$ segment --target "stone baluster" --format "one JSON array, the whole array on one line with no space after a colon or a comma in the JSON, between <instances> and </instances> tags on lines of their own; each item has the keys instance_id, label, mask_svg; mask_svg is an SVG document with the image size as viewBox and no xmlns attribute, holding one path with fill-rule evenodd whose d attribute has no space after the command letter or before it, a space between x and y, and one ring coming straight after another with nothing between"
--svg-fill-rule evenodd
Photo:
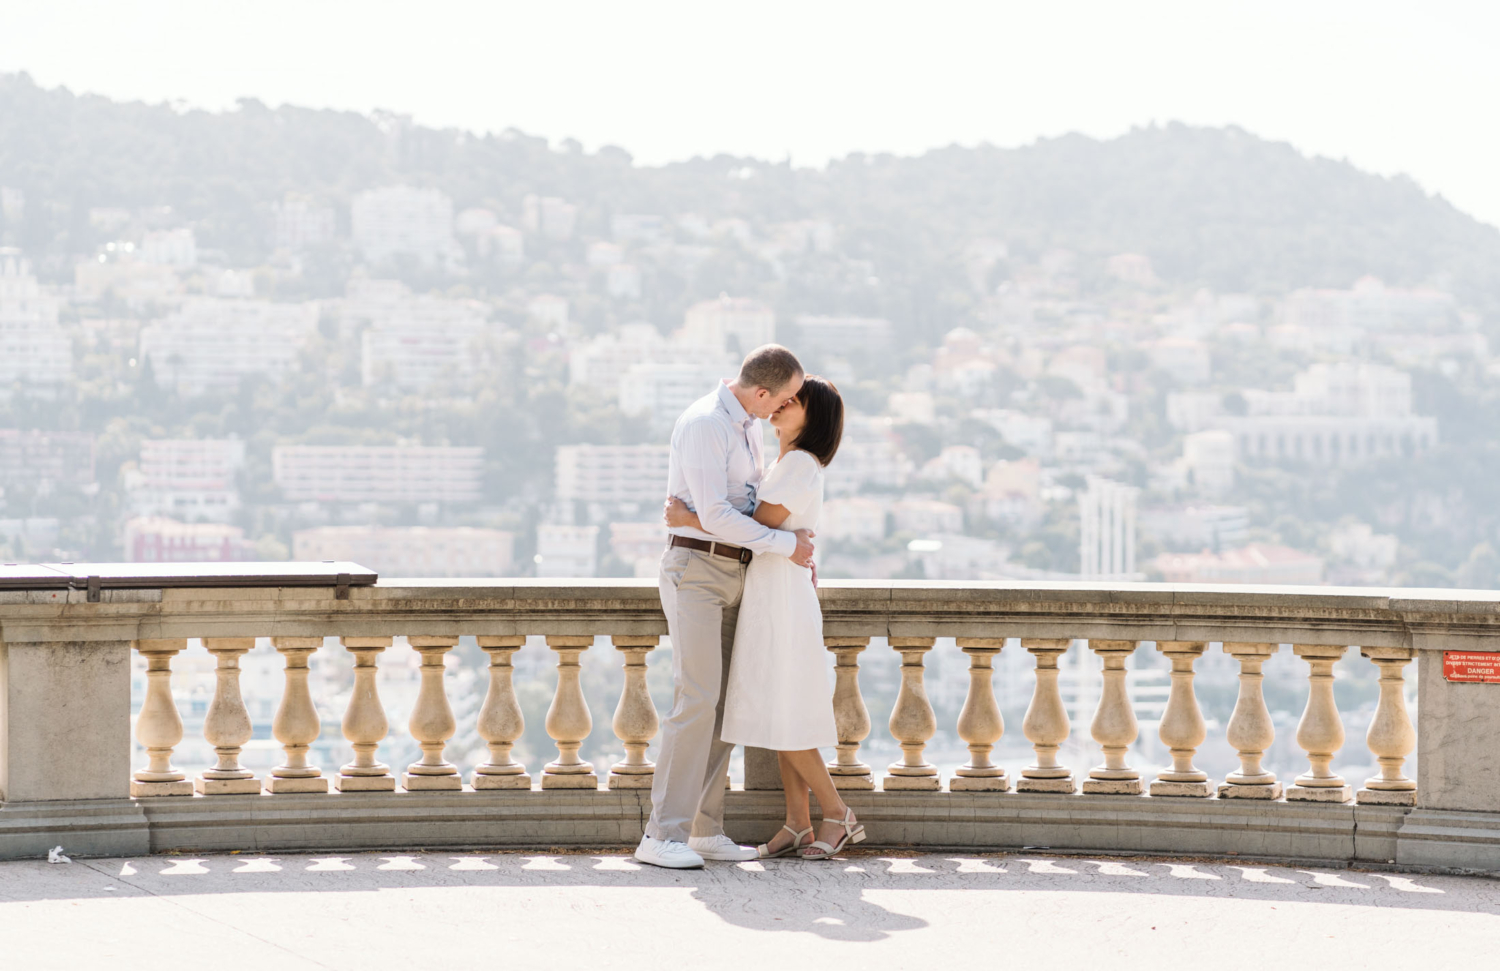
<instances>
[{"instance_id":1,"label":"stone baluster","mask_svg":"<svg viewBox=\"0 0 1500 971\"><path fill-rule=\"evenodd\" d=\"M889 644L902 655L901 682L889 722L889 729L903 751L903 759L889 766L881 787L886 790L939 790L941 785L937 769L924 759L925 744L936 732L936 718L925 690L923 661L925 653L933 648L936 639L931 637L890 637Z\"/></svg>"},{"instance_id":2,"label":"stone baluster","mask_svg":"<svg viewBox=\"0 0 1500 971\"><path fill-rule=\"evenodd\" d=\"M1343 778L1332 771L1330 765L1334 756L1343 745L1345 733L1337 708L1333 687L1333 666L1348 651L1346 646L1310 645L1293 644L1293 652L1309 663L1309 697L1297 730L1297 741L1307 754L1310 769L1296 778L1295 783L1286 789L1286 799L1292 800L1335 802L1348 802L1352 796L1351 790Z\"/></svg>"},{"instance_id":3,"label":"stone baluster","mask_svg":"<svg viewBox=\"0 0 1500 971\"><path fill-rule=\"evenodd\" d=\"M409 732L421 747L423 755L420 760L409 765L403 779L403 787L409 791L462 790L462 778L457 767L445 759L443 753L447 741L456 732L456 721L445 691L445 655L460 641L457 635L407 636L409 645L421 654L421 683L417 700L408 724Z\"/></svg>"},{"instance_id":4,"label":"stone baluster","mask_svg":"<svg viewBox=\"0 0 1500 971\"><path fill-rule=\"evenodd\" d=\"M652 786L655 766L646 756L648 746L659 730L659 719L647 685L647 654L659 645L659 636L617 636L612 637L613 646L624 655L624 680L621 694L613 719L613 730L624 746L627 756L612 767L608 779L609 789L648 789Z\"/></svg>"},{"instance_id":5,"label":"stone baluster","mask_svg":"<svg viewBox=\"0 0 1500 971\"><path fill-rule=\"evenodd\" d=\"M512 751L515 742L524 732L525 720L514 690L512 656L525 645L525 635L478 636L478 645L489 657L489 686L479 714L477 732L489 745L489 759L473 769L470 781L473 789L530 789L532 780L522 764L513 760Z\"/></svg>"},{"instance_id":6,"label":"stone baluster","mask_svg":"<svg viewBox=\"0 0 1500 971\"><path fill-rule=\"evenodd\" d=\"M147 682L145 695L135 728L137 738L146 750L149 765L133 773L129 791L132 797L193 795L194 785L183 772L170 764L173 750L183 737L183 726L171 690L171 658L186 648L186 638L135 640L133 646L147 660Z\"/></svg>"},{"instance_id":7,"label":"stone baluster","mask_svg":"<svg viewBox=\"0 0 1500 971\"><path fill-rule=\"evenodd\" d=\"M1129 747L1138 736L1138 725L1129 696L1127 685L1126 661L1139 645L1133 640L1090 639L1089 646L1102 660L1102 691L1091 726L1092 737L1102 747L1105 758L1104 763L1092 769L1083 784L1083 792L1087 794L1109 794L1138 795L1144 790L1139 770L1127 765L1126 758Z\"/></svg>"},{"instance_id":8,"label":"stone baluster","mask_svg":"<svg viewBox=\"0 0 1500 971\"><path fill-rule=\"evenodd\" d=\"M310 655L322 646L322 637L282 636L272 638L273 647L283 655L285 663L284 692L273 721L273 735L283 746L285 762L271 770L264 787L271 793L327 792L328 784L319 767L309 764L308 757L310 746L320 735L320 719L310 693L308 683Z\"/></svg>"},{"instance_id":9,"label":"stone baluster","mask_svg":"<svg viewBox=\"0 0 1500 971\"><path fill-rule=\"evenodd\" d=\"M868 648L870 637L824 637L825 647L835 655L835 685L833 701L838 742L836 760L827 766L836 788L847 790L870 790L874 788L873 774L870 766L860 761L858 755L861 744L871 731L871 720L859 686L859 654Z\"/></svg>"},{"instance_id":10,"label":"stone baluster","mask_svg":"<svg viewBox=\"0 0 1500 971\"><path fill-rule=\"evenodd\" d=\"M215 766L202 772L194 781L194 790L202 795L251 794L260 793L262 783L251 771L240 765L239 758L243 745L253 737L253 727L243 699L240 684L240 657L255 647L254 637L237 638L203 638L204 647L217 658L215 692L205 716L204 737L214 748L217 759Z\"/></svg>"},{"instance_id":11,"label":"stone baluster","mask_svg":"<svg viewBox=\"0 0 1500 971\"><path fill-rule=\"evenodd\" d=\"M1163 714L1159 730L1159 737L1172 753L1173 763L1171 768L1160 772L1148 789L1151 796L1166 796L1209 797L1214 792L1206 773L1196 768L1192 761L1197 749L1206 738L1206 725L1194 689L1194 665L1206 650L1207 642L1159 641L1156 648L1171 661L1171 684L1168 702Z\"/></svg>"},{"instance_id":12,"label":"stone baluster","mask_svg":"<svg viewBox=\"0 0 1500 971\"><path fill-rule=\"evenodd\" d=\"M1417 783L1403 775L1403 763L1416 745L1416 734L1405 704L1403 668L1415 657L1415 650L1407 648L1377 648L1361 648L1361 653L1377 665L1379 672L1379 697L1376 711L1367 733L1367 743L1370 750L1377 758L1381 768L1381 775L1368 779L1356 795L1356 801L1362 804L1373 804L1415 806Z\"/></svg>"},{"instance_id":13,"label":"stone baluster","mask_svg":"<svg viewBox=\"0 0 1500 971\"><path fill-rule=\"evenodd\" d=\"M580 654L593 645L593 636L547 635L548 647L557 652L558 682L545 722L546 730L557 746L558 758L544 767L541 783L542 788L574 788L597 789L598 778L592 764L579 758L579 749L592 730L592 718L581 687Z\"/></svg>"},{"instance_id":14,"label":"stone baluster","mask_svg":"<svg viewBox=\"0 0 1500 971\"><path fill-rule=\"evenodd\" d=\"M1237 750L1241 769L1229 774L1217 790L1219 798L1244 798L1274 800L1281 799L1283 787L1273 772L1263 769L1262 760L1275 739L1274 725L1263 695L1263 665L1279 648L1278 643L1224 642L1222 646L1223 651L1236 659L1240 667L1237 701L1227 728L1227 742Z\"/></svg>"},{"instance_id":15,"label":"stone baluster","mask_svg":"<svg viewBox=\"0 0 1500 971\"><path fill-rule=\"evenodd\" d=\"M333 780L334 787L343 792L376 791L394 791L396 781L389 766L376 760L375 755L379 744L388 734L388 721L378 694L377 681L377 656L394 642L391 636L357 637L346 636L341 639L343 645L353 656L354 683L342 724L343 735L351 744L355 754L351 762L343 766Z\"/></svg>"},{"instance_id":16,"label":"stone baluster","mask_svg":"<svg viewBox=\"0 0 1500 971\"><path fill-rule=\"evenodd\" d=\"M993 692L993 662L1004 646L1005 638L962 638L957 638L957 645L970 659L970 681L964 705L957 721L958 734L968 746L970 753L969 762L956 770L955 775L949 782L949 791L1008 791L1010 783L1004 769L990 761L993 748L1003 735L1004 722Z\"/></svg>"},{"instance_id":17,"label":"stone baluster","mask_svg":"<svg viewBox=\"0 0 1500 971\"><path fill-rule=\"evenodd\" d=\"M1034 656L1036 665L1034 693L1023 721L1023 733L1033 745L1036 761L1021 770L1021 776L1016 782L1016 792L1071 793L1077 790L1072 770L1057 763L1057 752L1070 733L1068 714L1060 693L1058 661L1071 645L1070 639L1034 638L1021 638L1021 646Z\"/></svg>"}]
</instances>

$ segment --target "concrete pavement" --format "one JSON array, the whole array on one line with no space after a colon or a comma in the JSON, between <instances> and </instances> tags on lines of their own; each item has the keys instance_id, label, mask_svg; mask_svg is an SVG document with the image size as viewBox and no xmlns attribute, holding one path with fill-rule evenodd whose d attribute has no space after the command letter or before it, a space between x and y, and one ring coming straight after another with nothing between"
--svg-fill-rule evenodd
<instances>
[{"instance_id":1,"label":"concrete pavement","mask_svg":"<svg viewBox=\"0 0 1500 971\"><path fill-rule=\"evenodd\" d=\"M1500 943L1500 881L1484 877L1433 876L1261 865L1062 857L1044 854L856 854L822 865L792 860L712 865L701 871L670 872L637 866L617 849L592 854L458 853L171 857L0 863L0 964L15 969L356 969L721 967L775 969L847 962L856 967L933 968L951 962L1061 967L1096 961L1102 970L1184 964L1262 968L1288 962L1342 968L1453 960L1487 966Z\"/></svg>"}]
</instances>

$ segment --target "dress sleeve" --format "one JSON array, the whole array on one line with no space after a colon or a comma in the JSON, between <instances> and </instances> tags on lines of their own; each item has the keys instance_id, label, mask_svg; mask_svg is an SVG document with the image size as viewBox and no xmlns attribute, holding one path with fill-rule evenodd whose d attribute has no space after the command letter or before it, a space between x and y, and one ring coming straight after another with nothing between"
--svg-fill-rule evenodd
<instances>
[{"instance_id":1,"label":"dress sleeve","mask_svg":"<svg viewBox=\"0 0 1500 971\"><path fill-rule=\"evenodd\" d=\"M816 458L803 450L793 450L777 463L763 482L757 496L758 502L782 505L794 514L800 514L809 508L816 498L822 469Z\"/></svg>"}]
</instances>

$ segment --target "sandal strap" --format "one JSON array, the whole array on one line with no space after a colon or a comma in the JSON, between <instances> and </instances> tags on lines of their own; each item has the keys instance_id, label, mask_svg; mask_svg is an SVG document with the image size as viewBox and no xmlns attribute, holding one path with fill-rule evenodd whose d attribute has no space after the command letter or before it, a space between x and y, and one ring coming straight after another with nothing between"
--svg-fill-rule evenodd
<instances>
[{"instance_id":1,"label":"sandal strap","mask_svg":"<svg viewBox=\"0 0 1500 971\"><path fill-rule=\"evenodd\" d=\"M830 855L836 850L834 846L823 841L815 841L804 849L819 849L823 851L823 855Z\"/></svg>"}]
</instances>

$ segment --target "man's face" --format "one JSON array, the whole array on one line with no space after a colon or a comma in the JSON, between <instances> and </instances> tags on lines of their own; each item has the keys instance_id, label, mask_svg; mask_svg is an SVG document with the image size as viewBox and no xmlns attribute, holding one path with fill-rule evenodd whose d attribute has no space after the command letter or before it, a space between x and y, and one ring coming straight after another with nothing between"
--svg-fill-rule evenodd
<instances>
[{"instance_id":1,"label":"man's face","mask_svg":"<svg viewBox=\"0 0 1500 971\"><path fill-rule=\"evenodd\" d=\"M773 393L764 388L756 389L753 405L746 410L755 417L761 419L767 419L789 400L794 399L800 390L804 381L804 375L798 372L786 386Z\"/></svg>"}]
</instances>

